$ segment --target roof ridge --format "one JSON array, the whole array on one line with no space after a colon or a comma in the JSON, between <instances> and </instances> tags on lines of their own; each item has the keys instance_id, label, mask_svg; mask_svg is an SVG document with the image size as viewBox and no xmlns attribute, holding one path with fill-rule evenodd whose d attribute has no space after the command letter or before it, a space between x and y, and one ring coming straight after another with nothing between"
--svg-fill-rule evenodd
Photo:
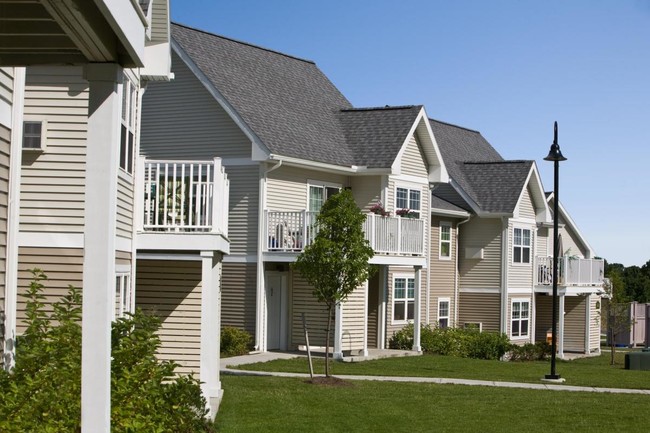
<instances>
[{"instance_id":1,"label":"roof ridge","mask_svg":"<svg viewBox=\"0 0 650 433\"><path fill-rule=\"evenodd\" d=\"M316 65L315 61L298 57L268 48L253 44L248 42L225 36L214 33L200 29L187 25L176 22L171 22L171 24L191 30L208 35L244 45L271 53L279 55L296 60Z\"/></svg>"},{"instance_id":2,"label":"roof ridge","mask_svg":"<svg viewBox=\"0 0 650 433\"><path fill-rule=\"evenodd\" d=\"M391 106L387 105L383 107L378 106L374 107L356 107L341 109L342 112L365 111L382 111L393 110L408 109L422 107L422 105L411 105Z\"/></svg>"},{"instance_id":3,"label":"roof ridge","mask_svg":"<svg viewBox=\"0 0 650 433\"><path fill-rule=\"evenodd\" d=\"M492 164L513 164L530 163L535 162L532 160L496 160L492 161L463 161L460 163L465 164L485 165Z\"/></svg>"},{"instance_id":4,"label":"roof ridge","mask_svg":"<svg viewBox=\"0 0 650 433\"><path fill-rule=\"evenodd\" d=\"M448 122L437 120L438 119L429 118L430 121L438 122L439 123L454 127L468 131L476 133L480 135L482 135L480 131L469 128L455 124Z\"/></svg>"}]
</instances>

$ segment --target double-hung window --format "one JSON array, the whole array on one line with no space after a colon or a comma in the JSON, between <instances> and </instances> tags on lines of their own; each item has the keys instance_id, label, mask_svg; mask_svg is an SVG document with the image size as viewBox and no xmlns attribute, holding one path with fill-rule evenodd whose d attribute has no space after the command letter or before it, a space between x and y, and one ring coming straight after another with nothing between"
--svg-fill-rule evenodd
<instances>
[{"instance_id":1,"label":"double-hung window","mask_svg":"<svg viewBox=\"0 0 650 433\"><path fill-rule=\"evenodd\" d=\"M122 94L122 108L121 125L120 148L120 156L119 163L121 169L130 174L134 173L133 172L134 149L136 132L137 98L136 86L124 75Z\"/></svg>"},{"instance_id":2,"label":"double-hung window","mask_svg":"<svg viewBox=\"0 0 650 433\"><path fill-rule=\"evenodd\" d=\"M125 314L133 312L132 305L132 294L130 276L130 272L118 272L116 275L114 319L124 317Z\"/></svg>"},{"instance_id":3,"label":"double-hung window","mask_svg":"<svg viewBox=\"0 0 650 433\"><path fill-rule=\"evenodd\" d=\"M449 326L450 308L450 299L446 298L440 298L438 301L438 326L441 328L446 328Z\"/></svg>"},{"instance_id":4,"label":"double-hung window","mask_svg":"<svg viewBox=\"0 0 650 433\"><path fill-rule=\"evenodd\" d=\"M393 322L403 322L414 319L415 279L411 277L395 277L393 287Z\"/></svg>"},{"instance_id":5,"label":"double-hung window","mask_svg":"<svg viewBox=\"0 0 650 433\"><path fill-rule=\"evenodd\" d=\"M319 212L326 200L340 191L340 186L332 184L321 184L315 183L315 184L310 181L309 186L308 208L310 212Z\"/></svg>"},{"instance_id":6,"label":"double-hung window","mask_svg":"<svg viewBox=\"0 0 650 433\"><path fill-rule=\"evenodd\" d=\"M514 228L513 237L513 263L531 263L531 229Z\"/></svg>"},{"instance_id":7,"label":"double-hung window","mask_svg":"<svg viewBox=\"0 0 650 433\"><path fill-rule=\"evenodd\" d=\"M401 187L396 187L396 198L395 203L396 213L399 214L403 210L409 210L408 215L418 218L420 217L421 205L421 193L420 189Z\"/></svg>"},{"instance_id":8,"label":"double-hung window","mask_svg":"<svg viewBox=\"0 0 650 433\"><path fill-rule=\"evenodd\" d=\"M529 316L530 302L529 300L513 299L511 306L511 337L527 337L529 334Z\"/></svg>"},{"instance_id":9,"label":"double-hung window","mask_svg":"<svg viewBox=\"0 0 650 433\"><path fill-rule=\"evenodd\" d=\"M447 222L441 222L440 225L440 230L439 253L439 258L445 260L451 259L451 224Z\"/></svg>"}]
</instances>

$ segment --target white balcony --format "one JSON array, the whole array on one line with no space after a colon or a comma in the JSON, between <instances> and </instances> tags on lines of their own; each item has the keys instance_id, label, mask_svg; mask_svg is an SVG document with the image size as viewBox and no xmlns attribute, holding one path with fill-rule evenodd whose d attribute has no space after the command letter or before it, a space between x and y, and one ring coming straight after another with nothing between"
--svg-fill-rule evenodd
<instances>
[{"instance_id":1,"label":"white balcony","mask_svg":"<svg viewBox=\"0 0 650 433\"><path fill-rule=\"evenodd\" d=\"M368 214L363 226L365 237L369 242L376 254L383 255L412 256L424 256L425 250L425 241L424 237L425 221L420 219L415 219L395 217L384 217L373 214ZM312 243L317 233L315 225L317 212L302 211L294 212L268 211L264 213L265 217L264 226L265 230L264 237L265 241L264 252L301 252L304 247Z\"/></svg>"},{"instance_id":2,"label":"white balcony","mask_svg":"<svg viewBox=\"0 0 650 433\"><path fill-rule=\"evenodd\" d=\"M209 161L183 161L149 160L140 157L137 175L139 192L137 196L140 217L138 231L144 234L218 234L227 239L228 216L229 182L219 157ZM175 249L173 245L169 245L169 249Z\"/></svg>"},{"instance_id":3,"label":"white balcony","mask_svg":"<svg viewBox=\"0 0 650 433\"><path fill-rule=\"evenodd\" d=\"M576 258L569 256L558 257L558 286L599 286L603 284L604 272L604 260L600 259L588 259ZM552 285L553 279L552 271L553 269L553 257L539 256L536 259L536 286L545 286Z\"/></svg>"}]
</instances>

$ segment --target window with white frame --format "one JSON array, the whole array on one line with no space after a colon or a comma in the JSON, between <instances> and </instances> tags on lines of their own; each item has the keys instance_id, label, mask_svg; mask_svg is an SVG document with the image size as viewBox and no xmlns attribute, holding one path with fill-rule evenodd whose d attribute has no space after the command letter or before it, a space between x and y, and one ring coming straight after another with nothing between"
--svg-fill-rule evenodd
<instances>
[{"instance_id":1,"label":"window with white frame","mask_svg":"<svg viewBox=\"0 0 650 433\"><path fill-rule=\"evenodd\" d=\"M395 277L393 283L393 322L403 322L414 319L415 281L414 277Z\"/></svg>"},{"instance_id":2,"label":"window with white frame","mask_svg":"<svg viewBox=\"0 0 650 433\"><path fill-rule=\"evenodd\" d=\"M134 173L133 172L134 150L136 133L137 97L137 87L124 75L122 90L122 108L121 125L120 148L120 156L119 163L121 169L130 174Z\"/></svg>"},{"instance_id":3,"label":"window with white frame","mask_svg":"<svg viewBox=\"0 0 650 433\"><path fill-rule=\"evenodd\" d=\"M529 333L530 301L526 299L513 299L511 305L511 338L520 337L527 337Z\"/></svg>"},{"instance_id":4,"label":"window with white frame","mask_svg":"<svg viewBox=\"0 0 650 433\"><path fill-rule=\"evenodd\" d=\"M25 120L23 123L23 131L22 150L42 151L45 150L45 142L46 122L41 120Z\"/></svg>"},{"instance_id":5,"label":"window with white frame","mask_svg":"<svg viewBox=\"0 0 650 433\"><path fill-rule=\"evenodd\" d=\"M450 298L440 298L438 301L438 326L441 328L446 328L449 326L450 308Z\"/></svg>"},{"instance_id":6,"label":"window with white frame","mask_svg":"<svg viewBox=\"0 0 650 433\"><path fill-rule=\"evenodd\" d=\"M513 263L531 263L531 229L514 228L513 237Z\"/></svg>"},{"instance_id":7,"label":"window with white frame","mask_svg":"<svg viewBox=\"0 0 650 433\"><path fill-rule=\"evenodd\" d=\"M395 203L396 215L413 217L418 218L420 217L421 205L421 190L419 189L403 187L397 187L395 194Z\"/></svg>"},{"instance_id":8,"label":"window with white frame","mask_svg":"<svg viewBox=\"0 0 650 433\"><path fill-rule=\"evenodd\" d=\"M133 311L132 306L132 295L130 273L126 272L116 273L115 298L114 320L123 317L126 313L130 313Z\"/></svg>"},{"instance_id":9,"label":"window with white frame","mask_svg":"<svg viewBox=\"0 0 650 433\"><path fill-rule=\"evenodd\" d=\"M310 181L309 180L309 185L308 208L310 212L319 212L326 200L340 191L341 187L340 185Z\"/></svg>"},{"instance_id":10,"label":"window with white frame","mask_svg":"<svg viewBox=\"0 0 650 433\"><path fill-rule=\"evenodd\" d=\"M451 258L452 237L451 236L451 223L447 222L440 222L440 239L439 254L439 258L445 260L450 260Z\"/></svg>"}]
</instances>

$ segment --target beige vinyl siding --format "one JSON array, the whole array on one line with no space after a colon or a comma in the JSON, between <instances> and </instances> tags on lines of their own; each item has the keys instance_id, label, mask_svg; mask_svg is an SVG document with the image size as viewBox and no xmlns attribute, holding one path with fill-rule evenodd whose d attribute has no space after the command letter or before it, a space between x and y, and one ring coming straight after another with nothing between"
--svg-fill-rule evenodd
<instances>
[{"instance_id":1,"label":"beige vinyl siding","mask_svg":"<svg viewBox=\"0 0 650 433\"><path fill-rule=\"evenodd\" d=\"M223 263L222 274L222 302L221 306L222 322L222 326L231 326L246 330L253 336L255 332L256 288L256 279L257 265L254 263Z\"/></svg>"},{"instance_id":2,"label":"beige vinyl siding","mask_svg":"<svg viewBox=\"0 0 650 433\"><path fill-rule=\"evenodd\" d=\"M51 311L50 305L67 294L69 285L81 288L83 271L83 249L53 248L36 248L20 247L18 253L18 287L17 310L17 333L21 334L25 329L25 299L20 295L26 293L33 278L30 270L38 268L46 274L48 280L41 282L45 287L44 293L45 297L46 311Z\"/></svg>"},{"instance_id":3,"label":"beige vinyl siding","mask_svg":"<svg viewBox=\"0 0 650 433\"><path fill-rule=\"evenodd\" d=\"M536 219L536 215L532 199L531 191L529 185L525 190L522 196L519 204L518 213L518 218Z\"/></svg>"},{"instance_id":4,"label":"beige vinyl siding","mask_svg":"<svg viewBox=\"0 0 650 433\"><path fill-rule=\"evenodd\" d=\"M482 331L499 332L500 328L500 308L501 303L500 294L496 293L475 293L461 292L459 295L459 326L463 327L465 323L482 323Z\"/></svg>"},{"instance_id":5,"label":"beige vinyl siding","mask_svg":"<svg viewBox=\"0 0 650 433\"><path fill-rule=\"evenodd\" d=\"M453 322L456 305L454 305L456 265L456 248L457 244L456 229L456 223L449 219L432 216L431 221L430 270L430 312L429 323L436 324L438 319L438 298L449 298L450 302L449 311L450 315L449 326L455 326ZM440 224L442 221L451 223L451 258L442 260L439 258L440 248Z\"/></svg>"},{"instance_id":6,"label":"beige vinyl siding","mask_svg":"<svg viewBox=\"0 0 650 433\"><path fill-rule=\"evenodd\" d=\"M559 228L559 232L561 236L562 242L562 250L560 253L561 256L567 255L572 256L576 255L583 258L587 256L587 251L582 247L577 234L566 225L566 221L560 216L559 223L565 225Z\"/></svg>"},{"instance_id":7,"label":"beige vinyl siding","mask_svg":"<svg viewBox=\"0 0 650 433\"><path fill-rule=\"evenodd\" d=\"M251 156L251 142L209 93L196 77L175 53L172 53L172 69L176 78L169 82L160 83L150 82L143 96L140 149L141 154L151 159L183 159L206 160L217 156L223 158L239 158Z\"/></svg>"},{"instance_id":8,"label":"beige vinyl siding","mask_svg":"<svg viewBox=\"0 0 650 433\"><path fill-rule=\"evenodd\" d=\"M230 248L231 254L255 254L257 250L259 191L259 167L255 164L245 166L230 166L225 168L230 182L229 229Z\"/></svg>"},{"instance_id":9,"label":"beige vinyl siding","mask_svg":"<svg viewBox=\"0 0 650 433\"><path fill-rule=\"evenodd\" d=\"M11 137L10 130L0 124L0 313L4 312L5 299L6 277L5 273L6 265L7 235L8 200L10 144ZM3 346L2 341L3 335L0 335L0 369L2 365L4 358L2 351Z\"/></svg>"},{"instance_id":10,"label":"beige vinyl siding","mask_svg":"<svg viewBox=\"0 0 650 433\"><path fill-rule=\"evenodd\" d=\"M532 341L531 340L533 329L533 319L534 313L533 308L532 295L524 295L526 294L518 295L510 295L508 299L507 319L507 327L506 334L519 344L521 344ZM529 309L528 332L528 337L513 337L511 333L512 329L512 301L514 300L529 301Z\"/></svg>"},{"instance_id":11,"label":"beige vinyl siding","mask_svg":"<svg viewBox=\"0 0 650 433\"><path fill-rule=\"evenodd\" d=\"M536 307L535 314L535 341L546 341L546 334L552 330L552 297L544 295L537 294L535 300Z\"/></svg>"},{"instance_id":12,"label":"beige vinyl siding","mask_svg":"<svg viewBox=\"0 0 650 433\"><path fill-rule=\"evenodd\" d=\"M535 250L537 256L544 257L551 255L552 257L552 229L545 227L541 227L537 229L536 242L536 246Z\"/></svg>"},{"instance_id":13,"label":"beige vinyl siding","mask_svg":"<svg viewBox=\"0 0 650 433\"><path fill-rule=\"evenodd\" d=\"M379 348L379 341L378 337L379 333L379 316L381 313L381 309L380 300L383 289L380 285L380 275L381 271L377 272L370 278L368 286L368 303L367 316L368 326L367 330L368 340L368 348Z\"/></svg>"},{"instance_id":14,"label":"beige vinyl siding","mask_svg":"<svg viewBox=\"0 0 650 433\"><path fill-rule=\"evenodd\" d=\"M564 351L571 352L585 352L586 324L586 318L587 298L583 296L565 296L564 315Z\"/></svg>"},{"instance_id":15,"label":"beige vinyl siding","mask_svg":"<svg viewBox=\"0 0 650 433\"><path fill-rule=\"evenodd\" d=\"M333 184L345 187L349 184L347 176L309 170L288 166L283 166L269 173L267 180L267 188L266 207L268 210L283 211L295 211L308 209L308 185L312 180L314 185Z\"/></svg>"},{"instance_id":16,"label":"beige vinyl siding","mask_svg":"<svg viewBox=\"0 0 650 433\"><path fill-rule=\"evenodd\" d=\"M201 261L137 260L136 295L136 306L152 313L161 318L162 323L158 333L162 343L158 351L158 357L163 360L174 360L180 365L176 370L177 374L199 373L200 365L201 300Z\"/></svg>"},{"instance_id":17,"label":"beige vinyl siding","mask_svg":"<svg viewBox=\"0 0 650 433\"><path fill-rule=\"evenodd\" d=\"M420 148L419 142L414 134L409 140L401 160L401 172L408 175L419 176L428 179L428 173L427 166L425 162L426 160Z\"/></svg>"},{"instance_id":18,"label":"beige vinyl siding","mask_svg":"<svg viewBox=\"0 0 650 433\"><path fill-rule=\"evenodd\" d=\"M600 338L601 316L602 301L599 295L592 295L589 297L590 313L590 320L589 325L590 329L589 340L589 351L598 351L600 348Z\"/></svg>"},{"instance_id":19,"label":"beige vinyl siding","mask_svg":"<svg viewBox=\"0 0 650 433\"><path fill-rule=\"evenodd\" d=\"M366 287L363 285L354 290L348 297L346 301L342 304L343 317L342 338L342 350L345 354L350 353L354 355L363 350L364 346L364 330L367 312L365 307Z\"/></svg>"},{"instance_id":20,"label":"beige vinyl siding","mask_svg":"<svg viewBox=\"0 0 650 433\"><path fill-rule=\"evenodd\" d=\"M500 219L490 219L474 218L462 226L459 242L459 262L460 288L501 288L501 246L502 224ZM468 248L473 249L483 249L483 259L466 259L466 252Z\"/></svg>"},{"instance_id":21,"label":"beige vinyl siding","mask_svg":"<svg viewBox=\"0 0 650 433\"><path fill-rule=\"evenodd\" d=\"M10 110L13 104L14 74L14 69L11 67L0 67L0 113L4 110ZM6 127L11 129L12 125L8 124L7 123Z\"/></svg>"},{"instance_id":22,"label":"beige vinyl siding","mask_svg":"<svg viewBox=\"0 0 650 433\"><path fill-rule=\"evenodd\" d=\"M169 2L162 0L153 0L151 8L152 8L151 17L151 25L152 29L151 34L151 43L160 42L165 42L168 38L168 27L169 15L168 6Z\"/></svg>"},{"instance_id":23,"label":"beige vinyl siding","mask_svg":"<svg viewBox=\"0 0 650 433\"><path fill-rule=\"evenodd\" d=\"M289 346L295 350L299 345L304 345L305 341L302 322L302 314L304 313L309 335L310 345L324 347L326 342L327 316L327 309L324 303L319 303L313 295L313 288L296 272L290 271L290 278L291 283L290 292L291 292L290 299L290 341ZM333 347L333 338L335 323L332 317L331 328L330 347Z\"/></svg>"},{"instance_id":24,"label":"beige vinyl siding","mask_svg":"<svg viewBox=\"0 0 650 433\"><path fill-rule=\"evenodd\" d=\"M116 251L116 259L115 261L116 265L131 265L131 256L132 258L131 252L123 251Z\"/></svg>"},{"instance_id":25,"label":"beige vinyl siding","mask_svg":"<svg viewBox=\"0 0 650 433\"><path fill-rule=\"evenodd\" d=\"M25 116L29 119L48 121L46 131L47 149L43 152L24 152L23 157L21 186L20 230L26 232L54 232L83 233L85 173L85 154L87 123L88 97L87 83L82 79L82 69L75 67L31 67L27 69L25 100Z\"/></svg>"},{"instance_id":26,"label":"beige vinyl siding","mask_svg":"<svg viewBox=\"0 0 650 433\"><path fill-rule=\"evenodd\" d=\"M126 238L131 239L132 237L134 210L134 187L133 182L120 175L118 178L117 203L117 210L116 231L117 235Z\"/></svg>"},{"instance_id":27,"label":"beige vinyl siding","mask_svg":"<svg viewBox=\"0 0 650 433\"><path fill-rule=\"evenodd\" d=\"M533 269L535 246L535 226L530 226L523 224L517 224L510 221L508 229L508 288L532 288L533 280ZM530 240L531 244L530 251L530 263L514 263L513 252L514 229L516 228L526 229L530 230Z\"/></svg>"},{"instance_id":28,"label":"beige vinyl siding","mask_svg":"<svg viewBox=\"0 0 650 433\"><path fill-rule=\"evenodd\" d=\"M381 200L381 176L359 176L350 178L350 186L356 203L364 212L368 212L370 208Z\"/></svg>"}]
</instances>

